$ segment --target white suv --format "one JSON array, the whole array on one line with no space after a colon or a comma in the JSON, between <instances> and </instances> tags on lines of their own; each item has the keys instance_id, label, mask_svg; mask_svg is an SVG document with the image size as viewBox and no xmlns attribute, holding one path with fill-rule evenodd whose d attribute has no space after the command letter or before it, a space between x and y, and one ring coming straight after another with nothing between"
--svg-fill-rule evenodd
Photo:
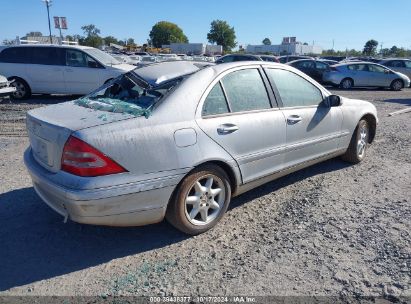
<instances>
[{"instance_id":1,"label":"white suv","mask_svg":"<svg viewBox=\"0 0 411 304\"><path fill-rule=\"evenodd\" d=\"M16 87L16 91L12 96L17 99L24 99L30 97L31 93L46 94L77 94L81 95L89 93L96 89L109 80L118 76L135 68L135 66L121 63L111 56L95 48L82 46L46 45L20 45L18 46L5 46L0 47L0 74L5 75L9 80L13 80L12 85Z\"/></svg>"}]
</instances>

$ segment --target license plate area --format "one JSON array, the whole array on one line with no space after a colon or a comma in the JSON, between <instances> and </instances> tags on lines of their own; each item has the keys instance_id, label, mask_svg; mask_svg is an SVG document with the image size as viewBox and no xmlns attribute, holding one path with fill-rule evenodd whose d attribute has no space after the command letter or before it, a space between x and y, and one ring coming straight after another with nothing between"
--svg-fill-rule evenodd
<instances>
[{"instance_id":1,"label":"license plate area","mask_svg":"<svg viewBox=\"0 0 411 304\"><path fill-rule=\"evenodd\" d=\"M33 153L35 159L51 167L53 166L52 158L48 156L50 155L49 151L50 143L47 141L43 139L36 136L32 136L31 144Z\"/></svg>"}]
</instances>

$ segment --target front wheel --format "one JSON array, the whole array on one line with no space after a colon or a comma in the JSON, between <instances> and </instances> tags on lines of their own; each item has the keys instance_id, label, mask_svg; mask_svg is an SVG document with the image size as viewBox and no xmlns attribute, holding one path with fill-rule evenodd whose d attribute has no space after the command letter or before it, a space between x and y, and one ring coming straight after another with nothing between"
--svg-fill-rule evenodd
<instances>
[{"instance_id":1,"label":"front wheel","mask_svg":"<svg viewBox=\"0 0 411 304\"><path fill-rule=\"evenodd\" d=\"M223 216L227 209L231 198L231 188L229 180L226 173L219 167L214 165L207 165L196 169L187 176L178 187L173 197L167 210L166 217L167 221L182 232L192 235L196 235L204 232L215 226Z\"/></svg>"},{"instance_id":2,"label":"front wheel","mask_svg":"<svg viewBox=\"0 0 411 304\"><path fill-rule=\"evenodd\" d=\"M16 91L12 94L12 98L18 100L23 100L29 98L31 95L31 91L29 86L23 79L17 78L12 78L12 81L10 85L16 88Z\"/></svg>"},{"instance_id":3,"label":"front wheel","mask_svg":"<svg viewBox=\"0 0 411 304\"><path fill-rule=\"evenodd\" d=\"M368 146L369 140L369 126L367 120L361 120L358 124L355 130L353 135L349 146L345 154L342 156L343 160L353 163L359 163L365 158L366 150Z\"/></svg>"},{"instance_id":4,"label":"front wheel","mask_svg":"<svg viewBox=\"0 0 411 304\"><path fill-rule=\"evenodd\" d=\"M349 78L346 78L341 81L340 86L343 89L351 89L354 85L354 84L353 80Z\"/></svg>"},{"instance_id":5,"label":"front wheel","mask_svg":"<svg viewBox=\"0 0 411 304\"><path fill-rule=\"evenodd\" d=\"M390 86L393 91L399 91L403 89L404 87L404 82L398 79L396 80L394 80L391 84L391 86Z\"/></svg>"}]
</instances>

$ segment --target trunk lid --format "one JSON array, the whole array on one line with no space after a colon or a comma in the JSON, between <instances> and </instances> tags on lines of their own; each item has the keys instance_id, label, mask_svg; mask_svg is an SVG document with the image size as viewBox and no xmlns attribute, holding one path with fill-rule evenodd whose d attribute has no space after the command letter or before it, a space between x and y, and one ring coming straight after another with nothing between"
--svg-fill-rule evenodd
<instances>
[{"instance_id":1,"label":"trunk lid","mask_svg":"<svg viewBox=\"0 0 411 304\"><path fill-rule=\"evenodd\" d=\"M61 164L61 157L64 145L71 134L75 131L86 128L98 126L136 117L137 116L125 112L117 113L92 109L75 104L75 101L74 101L33 109L27 113L26 124L33 156L41 166L52 172L56 172L60 170Z\"/></svg>"}]
</instances>

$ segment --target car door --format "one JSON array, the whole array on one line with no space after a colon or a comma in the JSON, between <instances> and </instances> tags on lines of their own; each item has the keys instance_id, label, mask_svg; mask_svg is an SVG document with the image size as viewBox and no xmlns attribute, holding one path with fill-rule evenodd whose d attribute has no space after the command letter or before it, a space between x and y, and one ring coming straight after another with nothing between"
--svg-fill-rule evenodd
<instances>
[{"instance_id":1,"label":"car door","mask_svg":"<svg viewBox=\"0 0 411 304\"><path fill-rule=\"evenodd\" d=\"M276 92L281 103L281 108L286 120L286 142L284 163L286 167L291 167L303 162L314 159L335 152L340 148L340 144L342 121L342 113L340 107L329 107L324 105L323 101L324 99L322 91L315 85L307 79L290 71L277 68L267 68L266 73Z\"/></svg>"},{"instance_id":2,"label":"car door","mask_svg":"<svg viewBox=\"0 0 411 304\"><path fill-rule=\"evenodd\" d=\"M67 48L65 51L65 62L64 75L66 90L66 94L87 94L96 89L104 83L102 70L105 68L89 55L79 49Z\"/></svg>"},{"instance_id":3,"label":"car door","mask_svg":"<svg viewBox=\"0 0 411 304\"><path fill-rule=\"evenodd\" d=\"M395 77L389 70L381 66L373 64L368 64L368 72L370 76L368 78L368 86L375 86L388 87L394 79Z\"/></svg>"},{"instance_id":4,"label":"car door","mask_svg":"<svg viewBox=\"0 0 411 304\"><path fill-rule=\"evenodd\" d=\"M354 80L354 86L358 87L359 86L368 86L369 84L369 79L370 75L368 73L368 66L365 64L352 64L347 66L348 75L346 75Z\"/></svg>"},{"instance_id":5,"label":"car door","mask_svg":"<svg viewBox=\"0 0 411 304\"><path fill-rule=\"evenodd\" d=\"M218 78L210 85L209 91L204 94L205 98L202 107L201 117L197 119L198 126L211 138L228 152L237 163L240 169L244 183L269 175L283 168L283 151L285 143L285 120L283 114L276 105L272 91L268 89L269 84L261 69L257 66L231 70Z\"/></svg>"},{"instance_id":6,"label":"car door","mask_svg":"<svg viewBox=\"0 0 411 304\"><path fill-rule=\"evenodd\" d=\"M64 64L63 53L62 49L57 47L44 47L27 47L27 52L29 55L29 64L27 67L27 73L32 92L34 93L61 94L65 93L65 85L63 73Z\"/></svg>"}]
</instances>

